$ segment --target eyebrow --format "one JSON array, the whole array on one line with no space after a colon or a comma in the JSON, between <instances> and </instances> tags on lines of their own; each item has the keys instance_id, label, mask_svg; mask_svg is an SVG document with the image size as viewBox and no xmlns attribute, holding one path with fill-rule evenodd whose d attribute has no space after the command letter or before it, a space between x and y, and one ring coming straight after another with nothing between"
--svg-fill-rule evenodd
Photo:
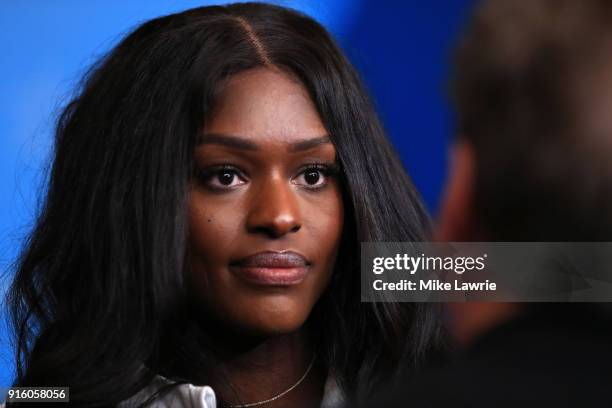
<instances>
[{"instance_id":1,"label":"eyebrow","mask_svg":"<svg viewBox=\"0 0 612 408\"><path fill-rule=\"evenodd\" d=\"M297 152L307 150L326 144L331 144L331 140L327 134L323 136L317 137L296 142L291 143L289 150L293 152Z\"/></svg>"},{"instance_id":2,"label":"eyebrow","mask_svg":"<svg viewBox=\"0 0 612 408\"><path fill-rule=\"evenodd\" d=\"M260 150L260 146L256 143L249 139L240 136L216 133L207 133L198 140L198 146L209 144L221 145L238 149L254 151ZM289 151L293 152L297 152L311 149L321 145L331 143L331 138L327 135L316 137L289 143Z\"/></svg>"}]
</instances>

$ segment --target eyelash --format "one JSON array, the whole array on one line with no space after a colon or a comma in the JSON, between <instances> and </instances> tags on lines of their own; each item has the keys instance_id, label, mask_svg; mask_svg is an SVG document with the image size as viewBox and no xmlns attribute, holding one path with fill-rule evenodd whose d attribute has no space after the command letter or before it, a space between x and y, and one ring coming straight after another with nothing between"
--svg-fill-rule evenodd
<instances>
[{"instance_id":1,"label":"eyelash","mask_svg":"<svg viewBox=\"0 0 612 408\"><path fill-rule=\"evenodd\" d=\"M235 187L221 186L215 186L210 184L211 180L216 176L223 174L225 172L229 172L233 173L242 180L246 180L246 176L244 175L242 171L235 166L228 164L220 164L197 170L196 171L196 176L205 186L211 190L216 191L226 191L231 189Z\"/></svg>"},{"instance_id":2,"label":"eyelash","mask_svg":"<svg viewBox=\"0 0 612 408\"><path fill-rule=\"evenodd\" d=\"M208 188L213 191L224 192L232 189L238 186L223 186L210 184L214 177L223 174L223 172L233 173L235 177L241 178L243 182L241 185L247 182L247 177L240 169L233 165L229 164L221 164L208 167L200 170L196 170L196 177ZM340 171L339 166L334 163L318 163L310 163L300 168L297 174L292 180L304 174L309 170L314 170L322 174L326 178L336 177ZM327 186L328 182L326 181L321 185L300 185L300 187L312 191L320 190Z\"/></svg>"},{"instance_id":3,"label":"eyelash","mask_svg":"<svg viewBox=\"0 0 612 408\"><path fill-rule=\"evenodd\" d=\"M309 170L314 170L320 172L326 179L337 176L339 172L339 166L336 164L315 163L311 163L300 168L296 177L305 174ZM328 185L328 181L324 181L323 185L301 185L302 188L309 190L314 191L322 189Z\"/></svg>"}]
</instances>

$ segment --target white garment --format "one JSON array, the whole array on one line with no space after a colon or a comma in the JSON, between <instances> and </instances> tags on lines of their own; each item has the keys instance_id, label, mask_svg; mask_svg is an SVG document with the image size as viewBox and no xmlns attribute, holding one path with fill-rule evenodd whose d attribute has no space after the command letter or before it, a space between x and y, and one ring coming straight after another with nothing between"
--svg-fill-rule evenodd
<instances>
[{"instance_id":1,"label":"white garment","mask_svg":"<svg viewBox=\"0 0 612 408\"><path fill-rule=\"evenodd\" d=\"M168 393L161 398L156 399L150 408L168 408L172 407L193 408L217 408L215 393L211 387L207 386L197 386L190 384L182 384L175 387ZM320 408L336 408L341 407L345 397L332 376L328 376L325 386L323 398ZM118 408L126 408L135 407L154 392L159 385L168 384L168 380L161 376L157 376L154 380L154 383L144 389L133 397L120 403Z\"/></svg>"},{"instance_id":2,"label":"white garment","mask_svg":"<svg viewBox=\"0 0 612 408\"><path fill-rule=\"evenodd\" d=\"M152 408L180 407L191 408L217 408L215 393L210 386L196 386L192 384L182 384L171 388L173 389L162 397L156 398L154 403L149 406ZM160 375L154 378L153 382L131 398L123 401L117 406L120 408L135 408L149 397L154 394L158 387L172 383Z\"/></svg>"}]
</instances>

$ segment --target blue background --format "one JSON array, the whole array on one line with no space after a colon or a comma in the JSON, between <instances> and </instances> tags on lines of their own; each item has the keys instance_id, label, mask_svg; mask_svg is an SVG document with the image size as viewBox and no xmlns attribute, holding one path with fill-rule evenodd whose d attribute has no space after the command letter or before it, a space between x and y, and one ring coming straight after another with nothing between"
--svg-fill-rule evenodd
<instances>
[{"instance_id":1,"label":"blue background","mask_svg":"<svg viewBox=\"0 0 612 408\"><path fill-rule=\"evenodd\" d=\"M141 22L160 15L218 2L181 0L97 1L59 0L49 1L21 0L0 5L0 38L2 61L0 65L0 208L0 294L4 293L12 272L11 267L23 239L31 228L40 188L52 145L53 121L86 68ZM287 0L274 2L304 11L325 25L337 39L361 74L370 91L390 137L431 212L435 215L445 175L447 146L452 133L446 86L452 47L473 0L422 1L316 0ZM0 387L10 385L13 374L12 351L2 318L0 324Z\"/></svg>"}]
</instances>

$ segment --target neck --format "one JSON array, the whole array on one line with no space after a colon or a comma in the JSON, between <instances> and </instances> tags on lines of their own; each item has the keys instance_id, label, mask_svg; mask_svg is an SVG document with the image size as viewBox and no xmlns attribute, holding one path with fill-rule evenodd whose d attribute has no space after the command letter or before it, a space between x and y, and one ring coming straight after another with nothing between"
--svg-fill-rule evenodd
<instances>
[{"instance_id":1,"label":"neck","mask_svg":"<svg viewBox=\"0 0 612 408\"><path fill-rule=\"evenodd\" d=\"M215 370L210 383L220 400L227 405L245 404L267 400L278 395L298 382L304 375L312 361L314 354L303 329L294 333L278 335L262 338L235 334L219 336L216 347L219 363ZM274 401L261 405L263 408L280 406L311 407L320 404L326 374L320 365L315 361L307 376L291 391Z\"/></svg>"}]
</instances>

